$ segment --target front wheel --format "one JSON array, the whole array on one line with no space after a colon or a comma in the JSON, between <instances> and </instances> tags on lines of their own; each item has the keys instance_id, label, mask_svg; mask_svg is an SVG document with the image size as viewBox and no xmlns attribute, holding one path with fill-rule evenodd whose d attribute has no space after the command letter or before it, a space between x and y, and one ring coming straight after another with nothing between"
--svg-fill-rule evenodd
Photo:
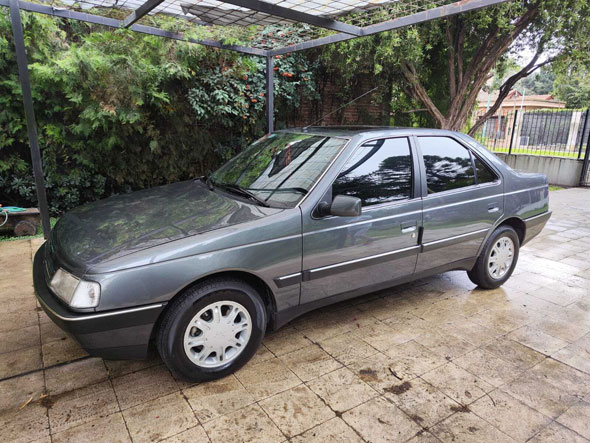
<instances>
[{"instance_id":1,"label":"front wheel","mask_svg":"<svg viewBox=\"0 0 590 443\"><path fill-rule=\"evenodd\" d=\"M517 234L513 228L505 225L498 228L494 231L486 243L472 270L468 272L468 276L472 282L482 288L489 289L494 289L500 286L509 279L516 265L519 254L519 239Z\"/></svg>"},{"instance_id":2,"label":"front wheel","mask_svg":"<svg viewBox=\"0 0 590 443\"><path fill-rule=\"evenodd\" d=\"M223 377L242 367L255 353L264 335L267 317L264 304L256 290L241 280L231 279L215 279L192 287L172 302L165 313L158 332L157 347L164 362L177 378L195 382L210 380Z\"/></svg>"}]
</instances>

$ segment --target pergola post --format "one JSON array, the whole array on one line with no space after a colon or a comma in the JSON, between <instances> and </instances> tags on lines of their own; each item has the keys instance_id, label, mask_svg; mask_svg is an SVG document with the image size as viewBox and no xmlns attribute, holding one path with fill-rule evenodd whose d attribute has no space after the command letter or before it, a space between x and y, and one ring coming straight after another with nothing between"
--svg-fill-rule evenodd
<instances>
[{"instance_id":1,"label":"pergola post","mask_svg":"<svg viewBox=\"0 0 590 443\"><path fill-rule=\"evenodd\" d=\"M29 141L38 202L45 239L48 238L50 231L50 221L40 152L35 115L34 112L27 58L24 37L20 15L19 0L9 0L10 10L16 56L26 118L28 137Z\"/></svg>"},{"instance_id":2,"label":"pergola post","mask_svg":"<svg viewBox=\"0 0 590 443\"><path fill-rule=\"evenodd\" d=\"M274 65L274 61L273 57L267 55L266 58L266 123L267 133L271 133L274 129Z\"/></svg>"}]
</instances>

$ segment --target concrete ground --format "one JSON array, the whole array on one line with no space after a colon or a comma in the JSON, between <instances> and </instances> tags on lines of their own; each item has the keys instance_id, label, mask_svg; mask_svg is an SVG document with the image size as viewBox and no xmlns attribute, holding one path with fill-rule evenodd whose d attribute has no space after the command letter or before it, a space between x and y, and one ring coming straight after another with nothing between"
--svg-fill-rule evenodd
<instances>
[{"instance_id":1,"label":"concrete ground","mask_svg":"<svg viewBox=\"0 0 590 443\"><path fill-rule=\"evenodd\" d=\"M47 319L34 300L31 278L31 256L41 241L0 242L0 441L172 441L181 442L286 441L310 441L515 442L583 442L590 438L590 190L572 189L552 192L551 203L554 214L544 233L524 248L515 273L502 289L491 291L476 290L463 272L447 273L313 312L267 337L257 356L238 373L216 382L191 385L174 379L158 358L138 362L92 359Z\"/></svg>"}]
</instances>

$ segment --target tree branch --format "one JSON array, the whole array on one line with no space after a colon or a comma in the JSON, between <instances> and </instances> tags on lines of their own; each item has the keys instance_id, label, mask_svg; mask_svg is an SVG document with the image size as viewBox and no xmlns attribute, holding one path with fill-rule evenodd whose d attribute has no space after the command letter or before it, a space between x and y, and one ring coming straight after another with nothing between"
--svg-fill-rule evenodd
<instances>
[{"instance_id":1,"label":"tree branch","mask_svg":"<svg viewBox=\"0 0 590 443\"><path fill-rule=\"evenodd\" d=\"M530 75L542 67L553 62L555 58L551 58L537 64L536 63L541 54L541 50L539 48L537 52L529 63L519 71L506 80L499 89L499 93L498 97L492 106L481 116L478 119L469 132L469 136L475 134L484 123L495 114L516 83L520 80Z\"/></svg>"},{"instance_id":2,"label":"tree branch","mask_svg":"<svg viewBox=\"0 0 590 443\"><path fill-rule=\"evenodd\" d=\"M440 128L446 128L446 119L430 98L427 91L421 83L413 63L406 62L401 64L401 69L405 79L408 82L411 96L420 102L424 104L430 114L435 120Z\"/></svg>"},{"instance_id":3,"label":"tree branch","mask_svg":"<svg viewBox=\"0 0 590 443\"><path fill-rule=\"evenodd\" d=\"M456 57L455 44L451 30L451 19L449 18L446 22L446 31L445 31L448 47L449 54L448 61L449 92L451 101L455 99L456 93L456 78L455 67Z\"/></svg>"}]
</instances>

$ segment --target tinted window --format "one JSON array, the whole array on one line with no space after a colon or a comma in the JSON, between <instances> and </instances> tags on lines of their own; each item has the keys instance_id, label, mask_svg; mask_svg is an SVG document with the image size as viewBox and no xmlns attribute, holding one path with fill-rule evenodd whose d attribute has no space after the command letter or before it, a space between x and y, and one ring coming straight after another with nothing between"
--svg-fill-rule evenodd
<instances>
[{"instance_id":1,"label":"tinted window","mask_svg":"<svg viewBox=\"0 0 590 443\"><path fill-rule=\"evenodd\" d=\"M420 145L423 155L426 168L427 182L427 189L429 194L463 187L475 184L475 176L471 160L470 152L464 147L452 139L447 137L419 137Z\"/></svg>"},{"instance_id":2,"label":"tinted window","mask_svg":"<svg viewBox=\"0 0 590 443\"><path fill-rule=\"evenodd\" d=\"M333 195L348 195L360 198L365 206L373 205L403 199L410 198L412 187L412 163L408 138L396 138L394 139L384 139L367 143L358 148L347 162L338 178L333 185Z\"/></svg>"},{"instance_id":3,"label":"tinted window","mask_svg":"<svg viewBox=\"0 0 590 443\"><path fill-rule=\"evenodd\" d=\"M490 170L487 166L474 155L474 158L477 175L477 179L478 183L486 183L493 182L497 180L496 174Z\"/></svg>"}]
</instances>

